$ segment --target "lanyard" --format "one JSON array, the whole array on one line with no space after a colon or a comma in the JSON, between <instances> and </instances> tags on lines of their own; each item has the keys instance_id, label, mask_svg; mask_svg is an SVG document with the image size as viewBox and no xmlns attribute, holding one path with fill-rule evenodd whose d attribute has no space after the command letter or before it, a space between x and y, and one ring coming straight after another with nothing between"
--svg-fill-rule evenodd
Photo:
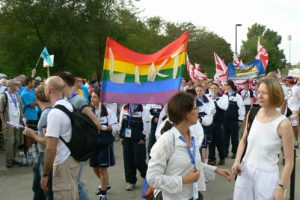
<instances>
[{"instance_id":1,"label":"lanyard","mask_svg":"<svg viewBox=\"0 0 300 200\"><path fill-rule=\"evenodd\" d=\"M8 92L14 104L16 109L18 108L17 105L17 100L15 95L13 95L9 92Z\"/></svg>"},{"instance_id":2,"label":"lanyard","mask_svg":"<svg viewBox=\"0 0 300 200\"><path fill-rule=\"evenodd\" d=\"M194 168L196 168L196 162L195 164L196 154L196 147L194 137L192 136L191 138L193 151L192 153L188 145L186 145L187 151L191 160L192 165L193 163ZM185 144L186 142L183 136L180 136L179 139L183 141Z\"/></svg>"},{"instance_id":3,"label":"lanyard","mask_svg":"<svg viewBox=\"0 0 300 200\"><path fill-rule=\"evenodd\" d=\"M53 105L52 108L55 106L56 102L58 102L60 100L65 99L62 97L60 98L58 98Z\"/></svg>"},{"instance_id":4,"label":"lanyard","mask_svg":"<svg viewBox=\"0 0 300 200\"><path fill-rule=\"evenodd\" d=\"M74 98L77 94L75 91L67 98L69 102L73 99L71 98Z\"/></svg>"}]
</instances>

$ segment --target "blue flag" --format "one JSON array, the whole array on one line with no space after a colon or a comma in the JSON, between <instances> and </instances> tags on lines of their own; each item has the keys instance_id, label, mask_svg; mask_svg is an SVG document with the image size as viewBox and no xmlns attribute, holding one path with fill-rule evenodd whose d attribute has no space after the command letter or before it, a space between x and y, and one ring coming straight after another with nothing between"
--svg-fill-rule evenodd
<instances>
[{"instance_id":1,"label":"blue flag","mask_svg":"<svg viewBox=\"0 0 300 200\"><path fill-rule=\"evenodd\" d=\"M228 66L228 79L235 80L242 80L254 78L257 78L265 76L265 70L263 66L263 64L261 60L256 60L251 62L250 62L242 66L237 66L232 63L229 63Z\"/></svg>"},{"instance_id":2,"label":"blue flag","mask_svg":"<svg viewBox=\"0 0 300 200\"><path fill-rule=\"evenodd\" d=\"M51 58L46 47L45 46L40 56L41 57L49 64L49 66L53 67L53 63Z\"/></svg>"}]
</instances>

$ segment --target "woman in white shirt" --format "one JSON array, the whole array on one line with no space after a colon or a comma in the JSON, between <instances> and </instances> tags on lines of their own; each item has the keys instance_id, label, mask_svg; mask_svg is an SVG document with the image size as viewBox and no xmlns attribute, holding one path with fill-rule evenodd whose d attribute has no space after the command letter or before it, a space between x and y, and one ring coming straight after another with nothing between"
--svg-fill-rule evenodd
<instances>
[{"instance_id":1,"label":"woman in white shirt","mask_svg":"<svg viewBox=\"0 0 300 200\"><path fill-rule=\"evenodd\" d=\"M181 92L171 98L168 104L168 109L169 121L166 122L164 129L166 131L155 144L152 149L150 154L151 158L148 163L147 180L150 186L156 189L161 189L163 198L165 200L174 200L203 199L203 196L197 192L205 190L205 182L203 171L205 171L212 176L214 176L214 172L226 177L230 182L231 178L231 174L229 170L221 169L201 163L201 157L199 151L202 141L199 140L199 134L189 129L190 126L196 124L198 119L198 112L196 108L194 97L190 94Z\"/></svg>"},{"instance_id":2,"label":"woman in white shirt","mask_svg":"<svg viewBox=\"0 0 300 200\"><path fill-rule=\"evenodd\" d=\"M266 78L259 83L258 94L259 103L261 107L253 121L249 133L245 130L239 145L235 162L232 168L233 172L238 175L235 185L234 192L234 200L283 200L285 195L286 189L293 167L293 149L294 139L291 125L288 119L278 111L275 109L283 104L284 97L282 88L278 81L273 78ZM279 179L278 160L279 160L278 155L280 153L282 146L285 157L285 165L282 170L281 176ZM246 144L247 144L245 156L241 159Z\"/></svg>"}]
</instances>

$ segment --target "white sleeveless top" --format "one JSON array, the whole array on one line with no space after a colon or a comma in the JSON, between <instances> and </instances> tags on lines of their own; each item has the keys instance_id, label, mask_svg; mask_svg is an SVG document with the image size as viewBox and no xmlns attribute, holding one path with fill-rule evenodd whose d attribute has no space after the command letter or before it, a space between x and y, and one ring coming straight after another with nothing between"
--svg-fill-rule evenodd
<instances>
[{"instance_id":1,"label":"white sleeveless top","mask_svg":"<svg viewBox=\"0 0 300 200\"><path fill-rule=\"evenodd\" d=\"M282 141L277 132L277 128L281 121L287 118L283 114L272 121L264 123L258 121L256 117L253 122L248 137L248 145L246 153L243 159L243 161L257 169L264 171L273 172L278 169L277 163L279 159L278 156L281 150L282 145Z\"/></svg>"}]
</instances>

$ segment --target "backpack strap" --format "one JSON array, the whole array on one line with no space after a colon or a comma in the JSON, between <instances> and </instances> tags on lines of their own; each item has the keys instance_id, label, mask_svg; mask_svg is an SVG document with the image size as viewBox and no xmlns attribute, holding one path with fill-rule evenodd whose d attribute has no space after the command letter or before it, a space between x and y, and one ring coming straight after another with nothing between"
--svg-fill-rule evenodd
<instances>
[{"instance_id":1,"label":"backpack strap","mask_svg":"<svg viewBox=\"0 0 300 200\"><path fill-rule=\"evenodd\" d=\"M56 104L54 108L56 108L62 111L66 114L67 114L71 121L71 125L72 123L72 119L71 114L72 112L68 110L65 106L61 105L58 104L57 106ZM68 144L59 134L59 138L68 146Z\"/></svg>"},{"instance_id":2,"label":"backpack strap","mask_svg":"<svg viewBox=\"0 0 300 200\"><path fill-rule=\"evenodd\" d=\"M260 108L261 107L252 107L249 112L247 122L247 131L246 135L245 144L244 150L240 160L241 162L244 157L247 149L248 142L247 141L251 127L256 115L258 112Z\"/></svg>"}]
</instances>

